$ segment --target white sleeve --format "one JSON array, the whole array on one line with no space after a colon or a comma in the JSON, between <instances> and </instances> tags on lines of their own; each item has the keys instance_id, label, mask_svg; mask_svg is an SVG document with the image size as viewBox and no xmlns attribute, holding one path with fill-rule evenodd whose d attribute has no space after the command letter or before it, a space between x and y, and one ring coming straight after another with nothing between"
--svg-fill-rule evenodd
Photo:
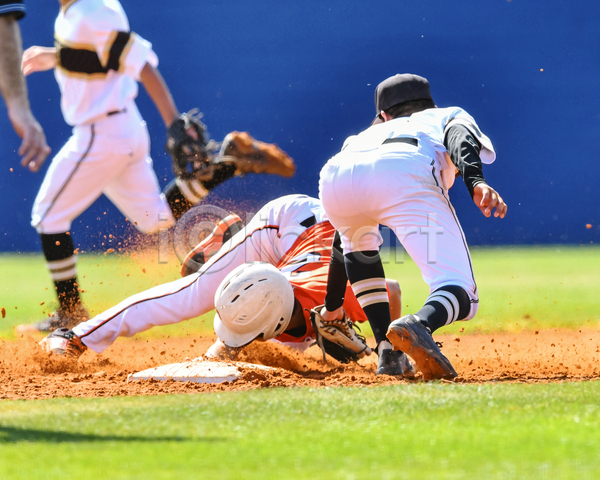
<instances>
[{"instance_id":1,"label":"white sleeve","mask_svg":"<svg viewBox=\"0 0 600 480\"><path fill-rule=\"evenodd\" d=\"M153 67L156 68L159 62L157 56L153 50L151 43L133 32L131 35L132 40L130 50L123 53L127 56L124 60L124 72L138 80L142 69L147 62Z\"/></svg>"},{"instance_id":2,"label":"white sleeve","mask_svg":"<svg viewBox=\"0 0 600 480\"><path fill-rule=\"evenodd\" d=\"M483 146L480 152L480 156L482 163L489 164L494 163L496 156L492 142L486 135L482 133L474 119L467 112L462 109L457 107L453 111L447 120L444 129L444 138L448 129L453 125L459 124L468 129L471 133L479 142Z\"/></svg>"},{"instance_id":3,"label":"white sleeve","mask_svg":"<svg viewBox=\"0 0 600 480\"><path fill-rule=\"evenodd\" d=\"M129 23L123 10L117 4L110 8L105 5L95 13L90 20L90 27L93 32L94 45L102 66L139 80L141 71L147 62L155 68L158 64L158 59L152 48L151 43L129 30Z\"/></svg>"},{"instance_id":4,"label":"white sleeve","mask_svg":"<svg viewBox=\"0 0 600 480\"><path fill-rule=\"evenodd\" d=\"M354 135L347 137L343 144L342 148L341 149L342 151L346 149L351 142L357 137L357 135Z\"/></svg>"}]
</instances>

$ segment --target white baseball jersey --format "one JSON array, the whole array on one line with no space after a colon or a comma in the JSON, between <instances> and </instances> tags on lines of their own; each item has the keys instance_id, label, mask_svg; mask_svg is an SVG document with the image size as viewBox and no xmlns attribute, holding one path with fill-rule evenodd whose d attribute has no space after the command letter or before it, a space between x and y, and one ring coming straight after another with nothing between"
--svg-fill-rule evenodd
<instances>
[{"instance_id":1,"label":"white baseball jersey","mask_svg":"<svg viewBox=\"0 0 600 480\"><path fill-rule=\"evenodd\" d=\"M61 105L66 122L74 126L72 136L53 159L34 203L31 223L40 234L64 233L70 229L72 221L89 207L100 195L105 194L140 232L151 233L174 224L172 213L160 189L149 153L150 141L147 129L134 101L138 91L137 80L145 63L156 65L158 61L148 42L130 32L126 16L118 0L76 0L63 6L55 23L57 56L55 75L62 93Z\"/></svg>"},{"instance_id":2,"label":"white baseball jersey","mask_svg":"<svg viewBox=\"0 0 600 480\"><path fill-rule=\"evenodd\" d=\"M341 234L344 252L377 250L382 242L377 226L384 225L391 229L420 269L431 292L445 285L459 285L469 293L472 304L470 319L474 316L478 303L477 291L468 247L457 217L448 197L448 190L453 182L455 171L444 145L444 136L450 126L457 123L465 126L482 145L481 158L483 163L491 163L496 159L491 141L481 131L471 116L458 107L434 108L372 126L358 135L348 138L341 151L322 168L319 186L320 196L330 221Z\"/></svg>"},{"instance_id":3,"label":"white baseball jersey","mask_svg":"<svg viewBox=\"0 0 600 480\"><path fill-rule=\"evenodd\" d=\"M246 226L221 247L217 253L196 273L172 282L158 286L133 296L101 314L76 326L73 330L82 340L84 344L99 354L112 344L118 336L131 336L155 326L173 324L202 315L214 309L214 297L220 283L233 269L247 262L262 261L276 266L302 233L315 224L325 221L325 213L319 200L303 195L289 195L272 201L263 206Z\"/></svg>"},{"instance_id":4,"label":"white baseball jersey","mask_svg":"<svg viewBox=\"0 0 600 480\"><path fill-rule=\"evenodd\" d=\"M55 75L62 94L61 106L65 120L70 125L88 124L110 112L123 110L137 97L140 72L147 62L156 68L158 60L149 42L130 31L128 20L118 0L76 0L63 6L55 22L55 43L57 50L57 60Z\"/></svg>"},{"instance_id":5,"label":"white baseball jersey","mask_svg":"<svg viewBox=\"0 0 600 480\"><path fill-rule=\"evenodd\" d=\"M419 152L429 158L436 159L438 171L442 171L443 186L448 189L452 186L455 176L455 168L447 153L444 141L448 128L454 125L461 125L467 128L482 146L480 156L482 163L489 164L493 163L495 159L495 151L489 138L483 134L472 117L460 107L427 109L413 114L409 117L402 117L376 125L366 130L359 135L349 137L345 142L342 150L353 151L364 151L380 147L388 140L388 151L393 153L394 149L392 140L404 137L417 139L419 143ZM378 153L385 155L385 147Z\"/></svg>"}]
</instances>

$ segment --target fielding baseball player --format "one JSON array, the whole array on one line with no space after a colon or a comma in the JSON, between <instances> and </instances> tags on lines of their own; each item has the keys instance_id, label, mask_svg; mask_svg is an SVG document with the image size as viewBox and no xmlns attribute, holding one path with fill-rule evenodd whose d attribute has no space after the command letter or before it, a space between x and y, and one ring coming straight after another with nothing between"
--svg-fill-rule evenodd
<instances>
[{"instance_id":1,"label":"fielding baseball player","mask_svg":"<svg viewBox=\"0 0 600 480\"><path fill-rule=\"evenodd\" d=\"M21 165L35 172L50 152L43 130L33 115L31 111L27 93L27 87L20 66L22 54L22 46L21 35L18 20L25 16L26 9L22 0L0 0L0 58L0 92L6 104L9 118L15 131L23 140L18 152L21 157Z\"/></svg>"},{"instance_id":2,"label":"fielding baseball player","mask_svg":"<svg viewBox=\"0 0 600 480\"><path fill-rule=\"evenodd\" d=\"M321 203L316 199L301 195L289 195L270 202L261 209L243 229L237 216L233 215L220 222L213 233L188 255L182 269L183 278L151 289L133 296L94 318L78 325L71 330L65 328L57 329L41 342L45 348L56 353L79 355L88 347L99 353L112 344L118 336L131 336L155 326L172 324L202 315L216 307L215 328L219 341L209 351L210 356L222 358L256 339L265 340L276 338L279 342L309 345L314 337L324 352L344 363L372 352L362 337L356 334L348 317L363 323L367 319L349 287L339 316L327 322L319 316L325 299L328 272L335 229L325 218ZM403 352L395 352L390 348L383 350L378 348L379 362L377 374L412 375L415 371ZM396 281L390 281L392 316L400 317L400 290Z\"/></svg>"},{"instance_id":3,"label":"fielding baseball player","mask_svg":"<svg viewBox=\"0 0 600 480\"><path fill-rule=\"evenodd\" d=\"M205 128L195 113L179 114L169 90L157 69L158 60L150 43L130 30L126 16L118 0L61 0L60 12L55 23L55 47L31 47L23 54L23 74L53 69L62 94L61 106L66 122L73 126L73 135L53 159L34 203L31 223L40 235L43 252L56 289L60 307L50 318L33 326L35 330L46 331L63 326L72 326L89 317L82 305L78 290L75 247L69 231L73 220L89 207L101 194L105 194L141 232L152 233L163 227L170 227L186 210L206 196L209 190L232 176L251 172L293 175L295 168L292 160L274 145L257 142L246 133L233 132L226 137L217 155L213 156L211 150L219 145L209 145L204 134ZM148 131L135 103L138 90L138 80L142 83L168 126L166 148L172 158L176 177L162 194L150 159Z\"/></svg>"},{"instance_id":4,"label":"fielding baseball player","mask_svg":"<svg viewBox=\"0 0 600 480\"><path fill-rule=\"evenodd\" d=\"M455 370L433 340L430 333L457 320L469 320L475 316L479 302L469 250L459 221L447 195L457 173L461 175L475 203L487 218L495 208L494 216L504 218L508 208L497 192L485 182L481 163L491 164L496 158L490 139L482 133L472 117L459 107L435 108L427 79L411 74L398 74L383 81L375 90L376 118L370 128L346 140L341 152L330 159L321 171L319 189L323 206L331 222L341 235L347 273L338 282L332 274L329 287L332 292L348 278L356 295L372 326L377 341L383 343L386 333L394 348L410 355L427 379L456 377ZM378 252L381 240L378 230L379 223L392 229L410 256L419 267L430 292L425 304L416 314L406 315L390 324L383 267ZM327 297L324 318L336 315L343 297L339 292Z\"/></svg>"}]
</instances>

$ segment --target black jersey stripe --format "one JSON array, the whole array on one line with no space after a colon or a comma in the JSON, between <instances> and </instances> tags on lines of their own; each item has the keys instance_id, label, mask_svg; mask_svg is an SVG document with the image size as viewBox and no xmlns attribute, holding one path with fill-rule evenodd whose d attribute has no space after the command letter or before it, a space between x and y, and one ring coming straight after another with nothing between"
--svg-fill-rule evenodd
<instances>
[{"instance_id":1,"label":"black jersey stripe","mask_svg":"<svg viewBox=\"0 0 600 480\"><path fill-rule=\"evenodd\" d=\"M413 137L395 137L393 138L389 138L384 141L383 144L398 143L403 143L411 145L418 148L419 144L418 139Z\"/></svg>"},{"instance_id":2,"label":"black jersey stripe","mask_svg":"<svg viewBox=\"0 0 600 480\"><path fill-rule=\"evenodd\" d=\"M131 36L130 32L118 32L114 41L110 49L109 57L106 66L107 70L111 70L119 71L121 63L121 57L123 52L129 41Z\"/></svg>"},{"instance_id":3,"label":"black jersey stripe","mask_svg":"<svg viewBox=\"0 0 600 480\"><path fill-rule=\"evenodd\" d=\"M131 37L131 32L117 32L109 51L108 59L106 65L102 65L101 60L96 51L85 48L77 48L75 45L71 46L56 39L55 43L57 51L57 66L69 73L89 75L107 74L110 70L119 71L121 64L121 57L127 46Z\"/></svg>"}]
</instances>

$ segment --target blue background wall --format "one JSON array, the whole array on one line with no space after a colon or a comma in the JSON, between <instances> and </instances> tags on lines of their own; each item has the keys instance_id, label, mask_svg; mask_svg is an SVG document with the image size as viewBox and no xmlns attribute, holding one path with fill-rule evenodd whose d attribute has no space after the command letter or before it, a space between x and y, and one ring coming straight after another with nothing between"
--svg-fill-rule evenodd
<instances>
[{"instance_id":1,"label":"blue background wall","mask_svg":"<svg viewBox=\"0 0 600 480\"><path fill-rule=\"evenodd\" d=\"M378 82L395 73L412 72L428 77L438 106L459 105L471 113L496 146L498 161L484 170L489 183L498 189L510 206L505 220L483 218L460 181L450 192L470 244L590 243L600 241L599 181L600 67L600 2L588 0L484 0L357 1L353 0L254 1L122 0L133 30L152 42L160 60L159 68L171 88L180 111L200 107L211 136L219 141L230 130L247 130L258 139L277 143L295 158L299 169L293 179L256 175L235 179L216 189L208 199L213 203L242 200L248 209L283 194L294 192L317 195L318 172L326 160L338 151L346 137L367 127L374 114L373 91ZM0 199L1 205L0 250L38 251L38 236L29 224L30 209L46 168L35 175L21 168L15 152L20 144L4 113L0 117ZM71 133L60 113L58 88L51 72L33 74L28 80L33 111L45 129L50 145L55 153ZM87 249L100 244L103 235L126 233L125 221L104 197L74 223L75 242ZM27 0L28 15L21 23L25 46L53 44L53 23L59 7L56 1ZM138 104L150 128L155 168L163 187L172 176L169 157L164 153L164 127L156 110L141 87Z\"/></svg>"}]
</instances>

